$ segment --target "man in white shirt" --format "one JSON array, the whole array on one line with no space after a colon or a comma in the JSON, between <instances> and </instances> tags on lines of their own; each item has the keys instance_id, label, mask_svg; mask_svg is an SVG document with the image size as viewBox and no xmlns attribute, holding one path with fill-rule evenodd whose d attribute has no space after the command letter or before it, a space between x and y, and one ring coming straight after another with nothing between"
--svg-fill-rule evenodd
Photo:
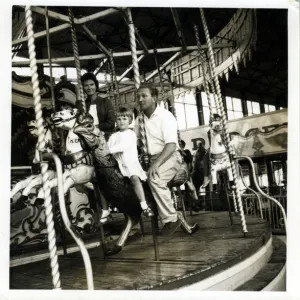
<instances>
[{"instance_id":1,"label":"man in white shirt","mask_svg":"<svg viewBox=\"0 0 300 300\"><path fill-rule=\"evenodd\" d=\"M177 213L173 205L171 197L171 193L167 185L174 178L180 167L182 159L179 150L177 131L177 122L174 116L168 111L158 105L156 101L158 93L151 85L142 83L137 92L137 99L143 114L147 141L147 145L150 162L150 166L148 172L148 182L158 207L158 212L164 225L161 234L166 237L171 234L180 226L180 222L177 217ZM135 131L140 142L141 137L139 127L139 118L137 118L135 124Z\"/></svg>"}]
</instances>

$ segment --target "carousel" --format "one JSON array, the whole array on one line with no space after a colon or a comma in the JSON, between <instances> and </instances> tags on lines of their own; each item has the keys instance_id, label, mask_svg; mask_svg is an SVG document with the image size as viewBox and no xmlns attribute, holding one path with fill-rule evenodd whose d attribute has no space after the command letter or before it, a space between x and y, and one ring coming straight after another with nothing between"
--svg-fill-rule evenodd
<instances>
[{"instance_id":1,"label":"carousel","mask_svg":"<svg viewBox=\"0 0 300 300\"><path fill-rule=\"evenodd\" d=\"M286 234L286 183L278 190L262 187L256 164L270 153L283 162L286 155L287 110L262 115L263 121L269 120L263 131L254 127L257 120L251 117L229 122L222 81L236 80L256 50L258 26L256 9L185 9L165 8L161 9L125 8L103 8L13 6L13 58L16 54L24 59L12 62L13 67L30 67L31 78L12 73L12 141L10 255L10 289L135 290L229 290L252 291L285 289L285 244L274 233ZM101 126L101 120L96 127L92 106L87 102L81 77L85 72L103 76L97 94L111 103L114 115L122 107L128 107L133 111L140 135L139 160L146 173L149 167L149 142L145 127L145 117L136 98L140 85L147 82L158 89L157 105L171 112L180 123L182 112L175 100L197 92L204 93L207 100L209 125L193 129L192 137L190 131L177 129L178 145L185 139L187 149L196 150L193 163L185 160L186 151L180 149L183 159L178 172L167 185L181 226L171 235L166 237L160 234L162 226L155 200L147 183L142 184L147 204L153 213L145 216L129 179L124 177L114 156L102 154L109 148L105 130ZM58 67L75 70L76 78L68 79L67 73L59 79L53 75ZM246 135L239 134L240 124L248 124ZM208 146L200 156L199 141ZM45 74L44 68L49 69L49 76ZM219 22L213 21L217 13Z\"/></svg>"}]
</instances>

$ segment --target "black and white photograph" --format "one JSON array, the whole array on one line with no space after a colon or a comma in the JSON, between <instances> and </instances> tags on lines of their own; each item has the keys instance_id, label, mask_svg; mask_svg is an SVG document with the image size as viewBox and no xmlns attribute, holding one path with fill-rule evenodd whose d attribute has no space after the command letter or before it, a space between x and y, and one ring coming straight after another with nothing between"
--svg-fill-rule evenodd
<instances>
[{"instance_id":1,"label":"black and white photograph","mask_svg":"<svg viewBox=\"0 0 300 300\"><path fill-rule=\"evenodd\" d=\"M299 230L293 222L299 218L299 199L292 186L299 185L299 151L298 141L299 135L299 118L291 120L291 112L298 116L299 105L292 94L299 95L299 69L291 74L291 59L299 63L299 36L291 56L291 36L290 7L261 7L205 6L198 5L153 7L151 3L110 5L98 3L79 3L11 4L10 71L5 73L10 82L8 105L10 120L6 127L10 159L4 159L9 167L6 175L11 187L2 201L9 203L6 215L8 260L5 270L10 292L31 291L33 295L48 290L148 291L211 292L221 291L258 292L288 292L289 268L286 260L291 258ZM298 13L299 27L299 1L290 1L294 12Z\"/></svg>"}]
</instances>

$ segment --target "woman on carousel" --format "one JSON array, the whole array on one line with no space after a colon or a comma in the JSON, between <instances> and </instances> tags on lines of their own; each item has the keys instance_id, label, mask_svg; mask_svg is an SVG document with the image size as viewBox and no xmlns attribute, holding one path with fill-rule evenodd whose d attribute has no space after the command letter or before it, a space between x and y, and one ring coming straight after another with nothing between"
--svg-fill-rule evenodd
<instances>
[{"instance_id":1,"label":"woman on carousel","mask_svg":"<svg viewBox=\"0 0 300 300\"><path fill-rule=\"evenodd\" d=\"M98 93L99 91L99 85L98 81L96 77L93 73L85 73L81 78L82 83L84 92L87 97L85 101L86 107L86 111L91 114L94 119L94 125L99 127L100 130L104 132L105 139L108 140L110 136L115 130L115 124L116 120L112 104L108 97L104 98L100 97ZM101 192L101 199L102 213L101 217L100 222L105 223L110 213L108 208L108 204ZM77 100L77 108L81 111L82 102Z\"/></svg>"},{"instance_id":2,"label":"woman on carousel","mask_svg":"<svg viewBox=\"0 0 300 300\"><path fill-rule=\"evenodd\" d=\"M109 136L114 132L116 119L114 113L113 107L111 102L108 97L104 98L100 97L98 93L99 91L99 86L98 81L96 77L93 73L85 73L81 78L82 86L83 84L83 89L87 97L85 101L87 110L88 114L89 113L93 116L94 120L94 125L98 126L100 130L104 132L106 140L108 140ZM82 104L79 100L77 106L80 110Z\"/></svg>"}]
</instances>

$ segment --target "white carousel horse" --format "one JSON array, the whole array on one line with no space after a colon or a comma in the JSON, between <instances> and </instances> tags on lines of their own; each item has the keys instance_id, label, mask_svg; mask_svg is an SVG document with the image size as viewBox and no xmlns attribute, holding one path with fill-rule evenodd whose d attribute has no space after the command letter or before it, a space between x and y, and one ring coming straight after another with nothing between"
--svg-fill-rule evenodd
<instances>
[{"instance_id":1,"label":"white carousel horse","mask_svg":"<svg viewBox=\"0 0 300 300\"><path fill-rule=\"evenodd\" d=\"M212 183L217 185L217 173L220 171L226 170L227 172L228 177L229 181L233 181L233 177L231 167L229 156L221 137L221 131L220 127L212 127L211 131L210 129L211 137L210 153L211 175ZM216 121L214 121L212 126L218 126Z\"/></svg>"},{"instance_id":2,"label":"white carousel horse","mask_svg":"<svg viewBox=\"0 0 300 300\"><path fill-rule=\"evenodd\" d=\"M64 193L70 192L69 200L67 200L67 208L71 214L69 216L72 223L80 230L89 230L94 223L95 214L91 209L88 197L80 186L76 187L72 187L81 184L89 188L93 188L91 181L94 175L94 168L90 154L82 149L78 136L74 134L73 127L76 126L76 116L77 110L71 108L62 110L53 115L53 118L56 123L57 127L65 129L70 129L66 141L66 150L62 158L65 171L63 175L64 183ZM42 176L39 174L30 177L30 180L25 179L21 185L19 183L19 188L23 188L26 180L30 186L28 190L33 190L30 195L30 199L21 198L19 204L12 213L11 218L11 243L17 245L24 243L34 243L37 239L44 241L47 233L43 225L45 222L45 215L43 206L44 200L44 193L42 188L39 187L42 185ZM56 172L51 171L53 176L49 178L49 183L51 189L57 186L57 181ZM32 127L31 133L35 130ZM37 187L39 191L35 191Z\"/></svg>"},{"instance_id":3,"label":"white carousel horse","mask_svg":"<svg viewBox=\"0 0 300 300\"><path fill-rule=\"evenodd\" d=\"M65 152L62 157L63 164L65 170L63 175L64 183L64 194L73 186L79 184L84 184L89 188L93 188L90 182L94 176L94 169L91 156L89 153L82 148L79 137L74 133L73 129L76 125L77 109L70 106L66 104L60 111L58 111L52 115L52 120L55 126L64 130L68 130L68 134L66 140L66 147ZM55 177L50 180L49 184L51 188L56 187L57 185L57 178ZM41 188L38 194L38 198L44 198L44 194Z\"/></svg>"},{"instance_id":4,"label":"white carousel horse","mask_svg":"<svg viewBox=\"0 0 300 300\"><path fill-rule=\"evenodd\" d=\"M218 172L222 171L226 171L228 176L228 180L233 184L233 176L230 161L229 155L224 144L222 137L222 133L221 122L218 120L211 120L210 126L211 128L209 132L210 138L210 149L209 153L210 169L210 175L213 186L218 183L217 176ZM203 190L209 183L211 181L207 178L205 178L203 183L199 190Z\"/></svg>"}]
</instances>

